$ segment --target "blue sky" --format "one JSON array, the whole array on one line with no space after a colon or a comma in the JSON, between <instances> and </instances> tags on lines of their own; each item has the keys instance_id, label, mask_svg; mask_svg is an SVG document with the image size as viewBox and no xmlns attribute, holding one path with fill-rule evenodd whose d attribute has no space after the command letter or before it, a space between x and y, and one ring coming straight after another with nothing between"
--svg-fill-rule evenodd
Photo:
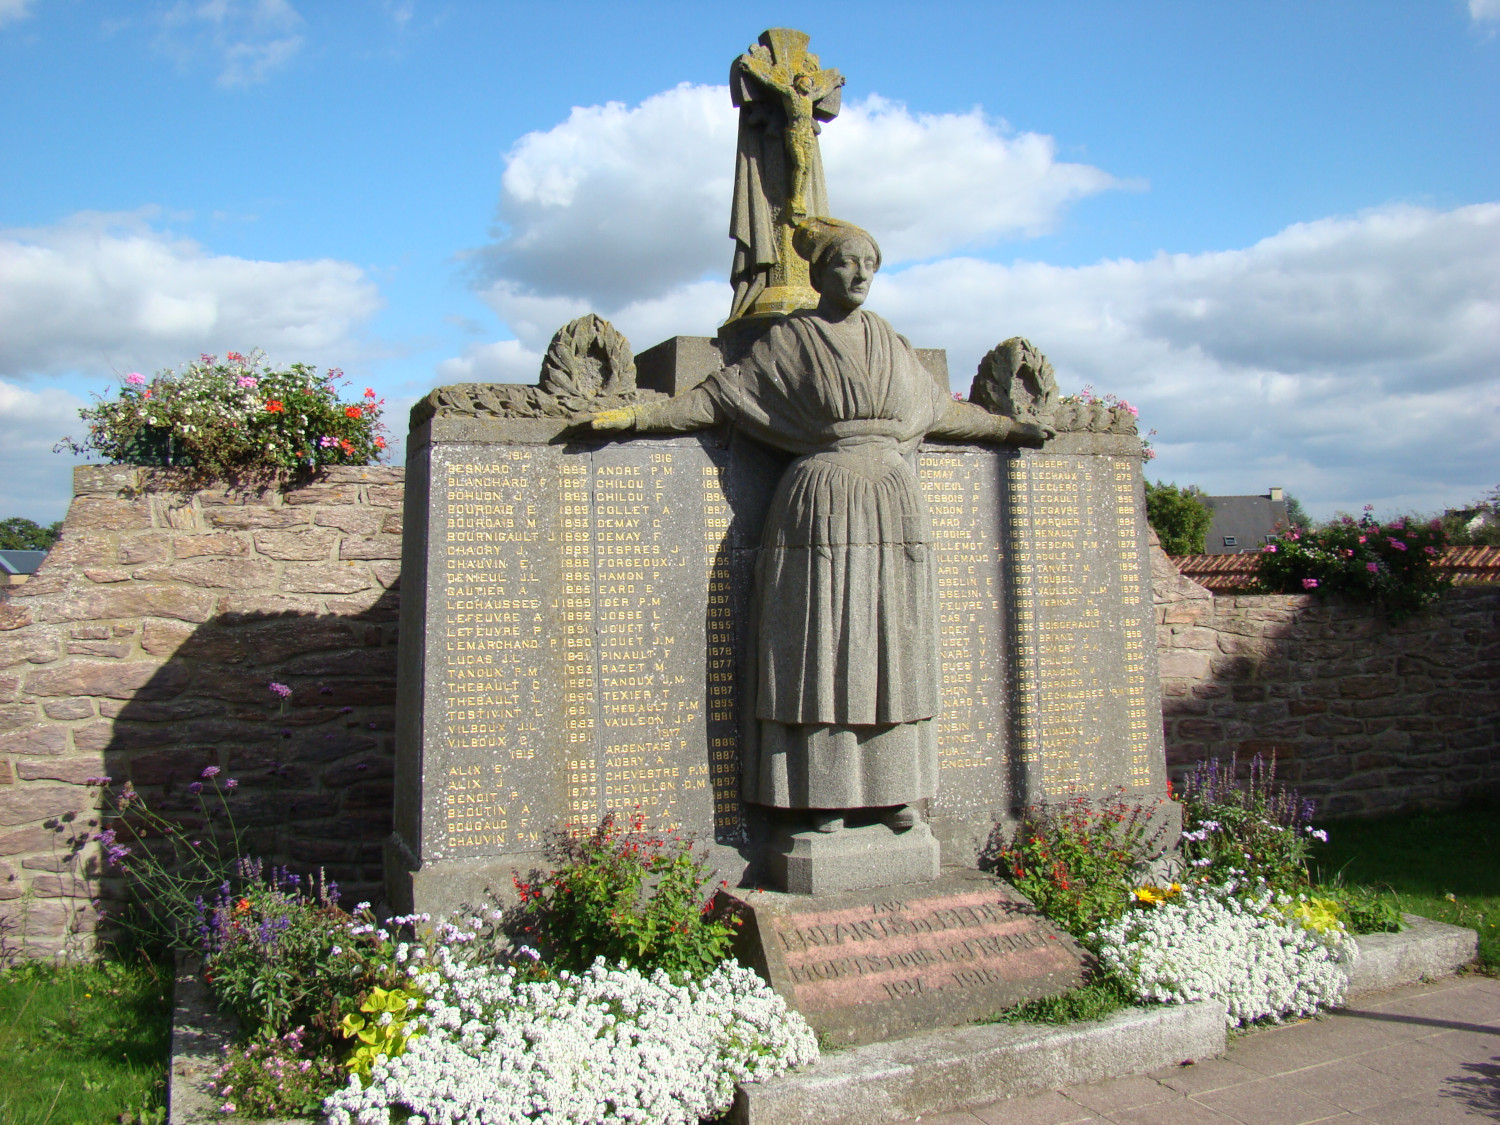
<instances>
[{"instance_id":1,"label":"blue sky","mask_svg":"<svg viewBox=\"0 0 1500 1125\"><path fill-rule=\"evenodd\" d=\"M710 335L729 307L727 218L734 122L723 87L730 60L769 25L803 28L823 60L846 74L845 111L823 134L833 211L874 231L888 260L869 302L918 345L948 347L957 390L965 388L980 354L1008 335L1025 335L1053 359L1065 391L1088 383L1136 402L1161 454L1148 473L1225 494L1289 487L1313 512L1431 510L1472 500L1500 478L1500 1L1210 4L766 4L568 4L218 0L166 3L0 0L0 514L56 520L66 509L70 463L49 447L77 426L76 406L128 372L259 345L275 359L340 366L390 399L392 430L405 430L404 406L441 381L532 381L550 333L590 308L612 319L641 351L671 333Z\"/></svg>"}]
</instances>

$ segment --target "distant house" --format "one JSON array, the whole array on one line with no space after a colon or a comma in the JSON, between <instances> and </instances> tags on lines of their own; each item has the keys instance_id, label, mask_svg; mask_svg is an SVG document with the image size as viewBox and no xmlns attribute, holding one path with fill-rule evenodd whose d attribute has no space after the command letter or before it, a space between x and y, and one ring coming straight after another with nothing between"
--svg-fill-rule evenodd
<instances>
[{"instance_id":1,"label":"distant house","mask_svg":"<svg viewBox=\"0 0 1500 1125\"><path fill-rule=\"evenodd\" d=\"M1282 487L1272 487L1266 495L1210 496L1201 494L1197 498L1213 512L1213 521L1206 535L1206 553L1210 555L1258 552L1279 528L1284 529L1288 524L1287 507Z\"/></svg>"},{"instance_id":2,"label":"distant house","mask_svg":"<svg viewBox=\"0 0 1500 1125\"><path fill-rule=\"evenodd\" d=\"M7 591L25 583L38 568L47 555L47 551L29 550L0 550L0 598L4 597Z\"/></svg>"}]
</instances>

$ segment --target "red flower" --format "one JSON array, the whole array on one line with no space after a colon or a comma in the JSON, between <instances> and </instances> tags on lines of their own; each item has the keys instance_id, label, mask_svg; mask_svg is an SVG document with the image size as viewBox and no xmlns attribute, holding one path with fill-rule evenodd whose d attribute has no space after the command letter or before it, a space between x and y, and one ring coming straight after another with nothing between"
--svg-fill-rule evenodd
<instances>
[{"instance_id":1,"label":"red flower","mask_svg":"<svg viewBox=\"0 0 1500 1125\"><path fill-rule=\"evenodd\" d=\"M372 399L376 397L376 392L371 388L366 388L364 392L364 397Z\"/></svg>"},{"instance_id":2,"label":"red flower","mask_svg":"<svg viewBox=\"0 0 1500 1125\"><path fill-rule=\"evenodd\" d=\"M354 452L354 446L346 439L341 439L340 446L344 453L351 454Z\"/></svg>"},{"instance_id":3,"label":"red flower","mask_svg":"<svg viewBox=\"0 0 1500 1125\"><path fill-rule=\"evenodd\" d=\"M284 412L285 408L282 402L278 400L271 399L266 401L266 410L269 412Z\"/></svg>"},{"instance_id":4,"label":"red flower","mask_svg":"<svg viewBox=\"0 0 1500 1125\"><path fill-rule=\"evenodd\" d=\"M345 409L346 416L352 418L360 418L362 415L362 409L358 406L350 406Z\"/></svg>"},{"instance_id":5,"label":"red flower","mask_svg":"<svg viewBox=\"0 0 1500 1125\"><path fill-rule=\"evenodd\" d=\"M386 446L386 440L382 437L378 436L374 439L374 443L377 449L384 449Z\"/></svg>"}]
</instances>

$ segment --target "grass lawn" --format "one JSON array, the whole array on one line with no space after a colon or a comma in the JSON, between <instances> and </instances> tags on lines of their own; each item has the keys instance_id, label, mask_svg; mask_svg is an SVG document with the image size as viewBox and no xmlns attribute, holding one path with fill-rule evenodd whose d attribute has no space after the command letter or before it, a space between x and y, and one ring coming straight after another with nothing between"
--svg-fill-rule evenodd
<instances>
[{"instance_id":1,"label":"grass lawn","mask_svg":"<svg viewBox=\"0 0 1500 1125\"><path fill-rule=\"evenodd\" d=\"M4 1061L4 1077L0 1081L0 1122L10 1125L99 1125L121 1121L134 1125L153 1125L164 1120L165 1077L169 1051L172 977L165 969L143 962L130 964L102 963L61 968L24 964L0 974L0 1056Z\"/></svg>"},{"instance_id":2,"label":"grass lawn","mask_svg":"<svg viewBox=\"0 0 1500 1125\"><path fill-rule=\"evenodd\" d=\"M1329 843L1318 846L1311 865L1314 881L1330 881L1341 871L1344 882L1389 887L1397 896L1403 910L1438 921L1469 927L1479 931L1479 960L1486 973L1500 974L1500 804L1493 801L1448 811L1408 813L1377 818L1317 823L1328 831Z\"/></svg>"}]
</instances>

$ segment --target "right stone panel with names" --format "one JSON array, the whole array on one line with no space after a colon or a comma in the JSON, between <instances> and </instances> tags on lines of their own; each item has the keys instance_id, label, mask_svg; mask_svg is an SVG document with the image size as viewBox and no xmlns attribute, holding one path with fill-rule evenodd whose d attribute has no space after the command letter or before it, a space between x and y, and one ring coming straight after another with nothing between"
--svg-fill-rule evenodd
<instances>
[{"instance_id":1,"label":"right stone panel with names","mask_svg":"<svg viewBox=\"0 0 1500 1125\"><path fill-rule=\"evenodd\" d=\"M1010 458L1007 468L1008 518L1011 548L1010 619L1017 640L1012 663L1012 729L1025 802L1062 799L1074 793L1099 793L1115 789L1159 792L1165 783L1159 699L1154 656L1155 630L1147 560L1140 461L1137 457L1027 453Z\"/></svg>"}]
</instances>

